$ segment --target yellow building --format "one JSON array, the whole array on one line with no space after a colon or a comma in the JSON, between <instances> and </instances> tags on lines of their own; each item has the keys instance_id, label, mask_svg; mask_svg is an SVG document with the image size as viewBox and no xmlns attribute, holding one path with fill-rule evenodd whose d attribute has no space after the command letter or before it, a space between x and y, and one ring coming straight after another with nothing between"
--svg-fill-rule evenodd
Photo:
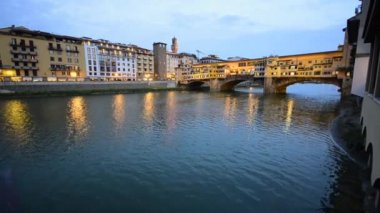
<instances>
[{"instance_id":1,"label":"yellow building","mask_svg":"<svg viewBox=\"0 0 380 213\"><path fill-rule=\"evenodd\" d=\"M153 80L154 76L154 56L152 51L144 48L139 47L135 45L131 45L131 46L134 50L137 55L137 79L138 81L142 81Z\"/></svg>"},{"instance_id":2,"label":"yellow building","mask_svg":"<svg viewBox=\"0 0 380 213\"><path fill-rule=\"evenodd\" d=\"M253 75L257 77L270 77L301 76L326 76L337 75L341 77L349 76L351 73L344 71L340 71L343 66L343 51L329 51L327 52L321 52L295 55L281 56L252 59L247 59L235 61L227 61L205 64L194 64L190 73L187 68L186 72L182 73L180 81L198 79L223 78L236 75Z\"/></svg>"},{"instance_id":3,"label":"yellow building","mask_svg":"<svg viewBox=\"0 0 380 213\"><path fill-rule=\"evenodd\" d=\"M33 31L23 27L17 27L14 26L0 29L0 81L77 81L84 80L85 75L84 54L84 50L81 39L68 36L57 35L39 31Z\"/></svg>"},{"instance_id":4,"label":"yellow building","mask_svg":"<svg viewBox=\"0 0 380 213\"><path fill-rule=\"evenodd\" d=\"M193 66L193 70L194 71L190 72L190 76L183 77L187 79L187 80L206 79L212 79L221 78L225 78L226 76L227 70L226 72L227 66L220 64L198 64Z\"/></svg>"},{"instance_id":5,"label":"yellow building","mask_svg":"<svg viewBox=\"0 0 380 213\"><path fill-rule=\"evenodd\" d=\"M343 51L330 51L328 52L321 52L305 54L283 56L275 57L271 57L267 58L266 76L278 77L291 76L307 77L308 76L330 76L339 74L339 69L342 65ZM345 75L346 73L342 74Z\"/></svg>"}]
</instances>

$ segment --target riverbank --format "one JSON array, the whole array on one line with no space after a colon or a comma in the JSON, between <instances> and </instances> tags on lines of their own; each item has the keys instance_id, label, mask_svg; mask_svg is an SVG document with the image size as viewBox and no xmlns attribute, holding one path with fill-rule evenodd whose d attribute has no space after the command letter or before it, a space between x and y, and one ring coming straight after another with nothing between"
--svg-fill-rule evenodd
<instances>
[{"instance_id":1,"label":"riverbank","mask_svg":"<svg viewBox=\"0 0 380 213\"><path fill-rule=\"evenodd\" d=\"M0 96L6 96L4 97L15 96L32 96L69 95L78 95L101 94L128 93L133 92L148 91L171 90L177 90L175 82L171 81L151 81L149 82L26 82L6 83L0 84Z\"/></svg>"},{"instance_id":2,"label":"riverbank","mask_svg":"<svg viewBox=\"0 0 380 213\"><path fill-rule=\"evenodd\" d=\"M331 124L330 128L333 140L345 151L354 164L352 165L344 165L345 170L341 171L342 175L338 178L336 187L338 194L333 196L331 199L338 211L339 212L373 212L372 202L373 196L373 190L370 183L367 165L367 156L364 149L365 142L361 132L360 118L361 108L361 104L357 97L351 96L342 99L339 108L338 116Z\"/></svg>"}]
</instances>

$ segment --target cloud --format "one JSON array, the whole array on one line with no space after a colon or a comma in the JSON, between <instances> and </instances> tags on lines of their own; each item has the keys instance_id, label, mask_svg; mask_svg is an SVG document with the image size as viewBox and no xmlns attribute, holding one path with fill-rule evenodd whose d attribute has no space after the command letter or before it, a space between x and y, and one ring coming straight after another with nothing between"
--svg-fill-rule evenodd
<instances>
[{"instance_id":1,"label":"cloud","mask_svg":"<svg viewBox=\"0 0 380 213\"><path fill-rule=\"evenodd\" d=\"M0 24L15 22L53 32L78 36L89 36L95 38L101 38L128 43L137 43L150 48L153 41L167 41L174 35L189 43L199 41L215 41L226 42L249 36L275 34L286 32L321 32L327 29L344 27L347 18L353 15L353 10L359 2L355 0L235 0L194 0L190 1L180 0L110 0L106 1L100 0L67 0L63 2L59 0L2 0L0 4L4 10L4 19L0 20ZM15 11L19 11L16 15Z\"/></svg>"}]
</instances>

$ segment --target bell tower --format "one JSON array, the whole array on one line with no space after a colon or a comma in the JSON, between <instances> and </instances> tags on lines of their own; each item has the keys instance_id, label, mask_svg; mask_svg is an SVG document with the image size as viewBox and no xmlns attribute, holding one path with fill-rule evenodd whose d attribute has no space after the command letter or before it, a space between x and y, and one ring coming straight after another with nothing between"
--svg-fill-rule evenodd
<instances>
[{"instance_id":1,"label":"bell tower","mask_svg":"<svg viewBox=\"0 0 380 213\"><path fill-rule=\"evenodd\" d=\"M172 41L171 49L173 53L177 54L178 52L179 47L178 46L178 42L176 37L174 37L173 36Z\"/></svg>"}]
</instances>

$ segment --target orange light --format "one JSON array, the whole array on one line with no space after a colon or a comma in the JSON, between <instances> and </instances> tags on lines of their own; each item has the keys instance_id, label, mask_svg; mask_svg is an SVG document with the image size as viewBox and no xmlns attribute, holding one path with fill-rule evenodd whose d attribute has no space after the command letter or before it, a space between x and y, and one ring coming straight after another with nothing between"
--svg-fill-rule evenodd
<instances>
[{"instance_id":1,"label":"orange light","mask_svg":"<svg viewBox=\"0 0 380 213\"><path fill-rule=\"evenodd\" d=\"M6 77L12 77L16 76L16 71L14 70L0 70L0 75Z\"/></svg>"},{"instance_id":2,"label":"orange light","mask_svg":"<svg viewBox=\"0 0 380 213\"><path fill-rule=\"evenodd\" d=\"M70 76L73 77L77 77L77 73L75 72L70 72Z\"/></svg>"}]
</instances>

